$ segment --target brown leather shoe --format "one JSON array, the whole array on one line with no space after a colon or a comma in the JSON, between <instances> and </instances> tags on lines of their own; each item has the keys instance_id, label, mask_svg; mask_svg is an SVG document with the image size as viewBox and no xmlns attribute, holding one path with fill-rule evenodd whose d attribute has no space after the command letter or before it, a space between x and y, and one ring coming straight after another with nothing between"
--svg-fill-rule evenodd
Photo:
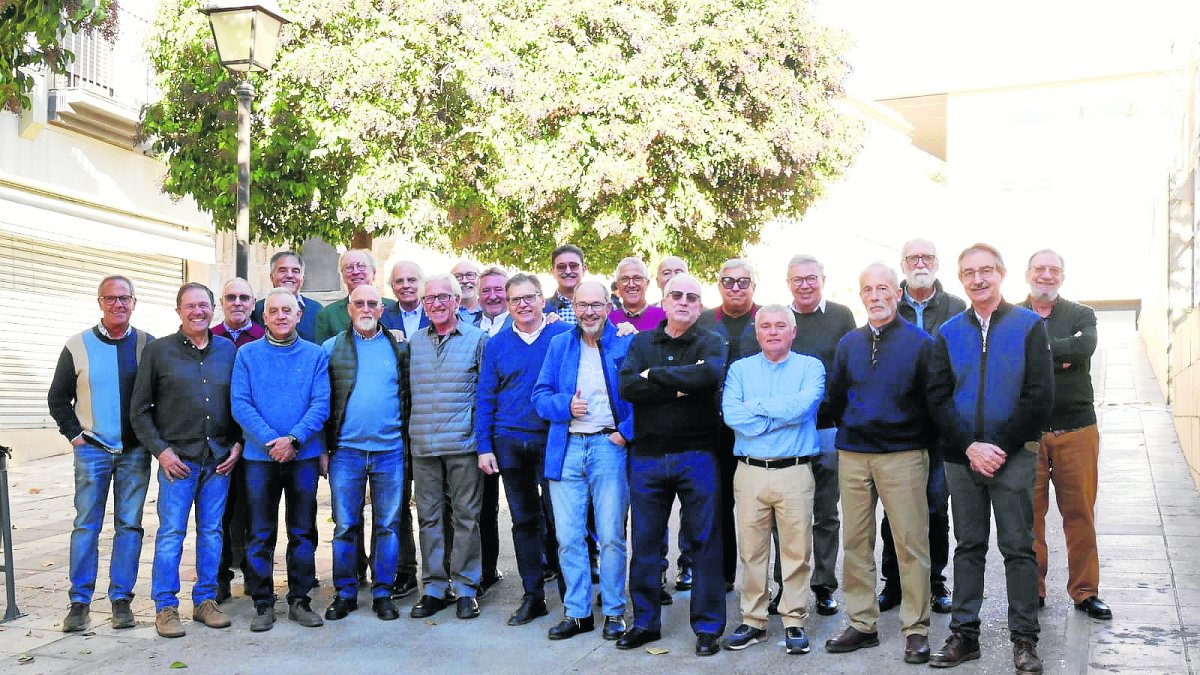
<instances>
[{"instance_id":1,"label":"brown leather shoe","mask_svg":"<svg viewBox=\"0 0 1200 675\"><path fill-rule=\"evenodd\" d=\"M1043 672L1043 664L1036 651L1036 643L1027 638L1016 638L1013 643L1014 666L1018 675L1037 675Z\"/></svg>"},{"instance_id":2,"label":"brown leather shoe","mask_svg":"<svg viewBox=\"0 0 1200 675\"><path fill-rule=\"evenodd\" d=\"M980 659L980 653L978 640L970 638L960 632L954 632L950 636L941 650L930 655L929 666L940 668L957 666L966 661Z\"/></svg>"},{"instance_id":3,"label":"brown leather shoe","mask_svg":"<svg viewBox=\"0 0 1200 675\"><path fill-rule=\"evenodd\" d=\"M879 645L877 633L863 633L849 625L842 634L836 639L827 640L825 644L826 651L830 653L848 653L862 648L875 647Z\"/></svg>"},{"instance_id":4,"label":"brown leather shoe","mask_svg":"<svg viewBox=\"0 0 1200 675\"><path fill-rule=\"evenodd\" d=\"M928 662L930 657L930 650L927 635L911 634L906 637L906 645L904 653L904 659L905 663L914 664L922 664Z\"/></svg>"}]
</instances>

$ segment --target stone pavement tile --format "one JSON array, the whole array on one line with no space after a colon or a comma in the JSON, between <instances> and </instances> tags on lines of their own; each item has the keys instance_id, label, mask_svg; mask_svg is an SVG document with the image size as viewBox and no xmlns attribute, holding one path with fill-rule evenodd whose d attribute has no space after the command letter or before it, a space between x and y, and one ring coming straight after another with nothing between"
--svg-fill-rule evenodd
<instances>
[{"instance_id":1,"label":"stone pavement tile","mask_svg":"<svg viewBox=\"0 0 1200 675\"><path fill-rule=\"evenodd\" d=\"M1134 534L1155 534L1160 536L1164 535L1164 529L1157 518L1150 522L1127 521L1111 522L1113 521L1097 522L1096 527L1096 531L1098 535ZM1099 550L1103 551L1103 547Z\"/></svg>"},{"instance_id":2,"label":"stone pavement tile","mask_svg":"<svg viewBox=\"0 0 1200 675\"><path fill-rule=\"evenodd\" d=\"M77 670L81 664L76 660L37 655L33 655L33 660L26 663L18 662L18 656L7 656L0 659L0 670L18 672L22 675L47 675L61 673L66 673Z\"/></svg>"},{"instance_id":3,"label":"stone pavement tile","mask_svg":"<svg viewBox=\"0 0 1200 675\"><path fill-rule=\"evenodd\" d=\"M1101 565L1103 569L1105 558L1122 560L1127 562L1144 561L1167 561L1169 556L1165 544L1161 544L1155 547L1137 547L1100 545L1098 549L1101 556Z\"/></svg>"},{"instance_id":4,"label":"stone pavement tile","mask_svg":"<svg viewBox=\"0 0 1200 675\"><path fill-rule=\"evenodd\" d=\"M1126 573L1104 574L1100 580L1101 596L1107 598L1110 589L1169 590L1177 586L1178 577L1173 578L1172 574Z\"/></svg>"},{"instance_id":5,"label":"stone pavement tile","mask_svg":"<svg viewBox=\"0 0 1200 675\"><path fill-rule=\"evenodd\" d=\"M1162 673L1189 673L1189 666L1183 645L1165 645L1161 646L1120 644L1093 644L1089 656L1089 666L1098 670L1113 672L1126 672L1132 670L1152 670Z\"/></svg>"},{"instance_id":6,"label":"stone pavement tile","mask_svg":"<svg viewBox=\"0 0 1200 675\"><path fill-rule=\"evenodd\" d=\"M1174 587L1181 590L1189 590L1200 589L1200 573L1191 573L1187 574L1174 574L1173 579ZM1200 570L1195 570L1196 572L1200 572Z\"/></svg>"},{"instance_id":7,"label":"stone pavement tile","mask_svg":"<svg viewBox=\"0 0 1200 675\"><path fill-rule=\"evenodd\" d=\"M11 626L11 624L2 624L0 628L0 663L3 663L4 657L26 653L46 646L54 642L64 639L68 636L60 631L27 628Z\"/></svg>"},{"instance_id":8,"label":"stone pavement tile","mask_svg":"<svg viewBox=\"0 0 1200 675\"><path fill-rule=\"evenodd\" d=\"M1200 616L1200 589L1194 588L1176 588L1176 593L1177 602L1181 610L1185 617Z\"/></svg>"},{"instance_id":9,"label":"stone pavement tile","mask_svg":"<svg viewBox=\"0 0 1200 675\"><path fill-rule=\"evenodd\" d=\"M1099 596L1110 606L1114 608L1114 612L1119 612L1118 607L1122 608L1126 606L1141 604L1158 605L1175 605L1176 597L1175 589L1169 586L1154 588L1120 588L1112 586L1107 578L1102 578Z\"/></svg>"},{"instance_id":10,"label":"stone pavement tile","mask_svg":"<svg viewBox=\"0 0 1200 675\"><path fill-rule=\"evenodd\" d=\"M1165 549L1166 543L1164 538L1160 535L1097 535L1097 545L1100 549L1105 550L1112 548L1131 548L1154 547L1161 547Z\"/></svg>"},{"instance_id":11,"label":"stone pavement tile","mask_svg":"<svg viewBox=\"0 0 1200 675\"><path fill-rule=\"evenodd\" d=\"M1123 604L1118 607L1113 607L1114 617L1118 618L1125 622L1137 622L1141 624L1168 627L1178 630L1182 625L1178 610L1173 598L1168 595L1158 597L1162 604L1146 604L1146 602L1130 604Z\"/></svg>"},{"instance_id":12,"label":"stone pavement tile","mask_svg":"<svg viewBox=\"0 0 1200 675\"><path fill-rule=\"evenodd\" d=\"M1093 642L1105 644L1139 644L1154 646L1167 644L1174 645L1182 645L1187 632L1178 626L1166 625L1154 625L1126 618L1119 613L1115 613L1112 622L1093 622L1090 633Z\"/></svg>"}]
</instances>

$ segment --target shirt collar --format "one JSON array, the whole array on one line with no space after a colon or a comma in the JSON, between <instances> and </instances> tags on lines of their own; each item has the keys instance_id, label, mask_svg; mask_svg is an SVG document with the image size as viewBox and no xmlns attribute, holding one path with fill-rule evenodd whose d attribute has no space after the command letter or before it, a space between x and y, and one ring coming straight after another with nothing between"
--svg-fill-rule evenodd
<instances>
[{"instance_id":1,"label":"shirt collar","mask_svg":"<svg viewBox=\"0 0 1200 675\"><path fill-rule=\"evenodd\" d=\"M546 327L548 325L544 314L540 325L532 331L527 333L520 330L515 320L513 321L512 326L515 333L520 336L530 341L536 338Z\"/></svg>"},{"instance_id":2,"label":"shirt collar","mask_svg":"<svg viewBox=\"0 0 1200 675\"><path fill-rule=\"evenodd\" d=\"M826 310L826 299L823 295L822 297L813 313L819 312L823 314ZM791 308L798 313L805 314L805 312L802 312L796 305L794 299L792 305L791 303Z\"/></svg>"},{"instance_id":3,"label":"shirt collar","mask_svg":"<svg viewBox=\"0 0 1200 675\"><path fill-rule=\"evenodd\" d=\"M933 289L933 293L924 301L920 301L916 300L910 295L907 287L905 287L904 294L904 301L913 307L922 308L926 306L936 297L937 292L936 285Z\"/></svg>"},{"instance_id":4,"label":"shirt collar","mask_svg":"<svg viewBox=\"0 0 1200 675\"><path fill-rule=\"evenodd\" d=\"M101 335L110 340L122 340L130 335L133 331L133 327L128 325L125 332L119 339L112 336L104 325L102 321L98 321L97 328Z\"/></svg>"}]
</instances>

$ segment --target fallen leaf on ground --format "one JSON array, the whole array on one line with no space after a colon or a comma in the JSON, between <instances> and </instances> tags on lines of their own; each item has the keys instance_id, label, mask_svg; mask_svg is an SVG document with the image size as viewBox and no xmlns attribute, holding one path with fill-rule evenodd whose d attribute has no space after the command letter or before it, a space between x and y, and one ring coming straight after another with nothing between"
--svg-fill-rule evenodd
<instances>
[{"instance_id":1,"label":"fallen leaf on ground","mask_svg":"<svg viewBox=\"0 0 1200 675\"><path fill-rule=\"evenodd\" d=\"M29 494L39 494L42 490L39 488L30 488L28 491Z\"/></svg>"},{"instance_id":2,"label":"fallen leaf on ground","mask_svg":"<svg viewBox=\"0 0 1200 675\"><path fill-rule=\"evenodd\" d=\"M668 654L670 650L666 649L657 647L647 647L646 650L647 653L653 655L659 655Z\"/></svg>"},{"instance_id":3,"label":"fallen leaf on ground","mask_svg":"<svg viewBox=\"0 0 1200 675\"><path fill-rule=\"evenodd\" d=\"M184 669L188 668L187 664L181 661L175 661L170 664L170 669Z\"/></svg>"},{"instance_id":4,"label":"fallen leaf on ground","mask_svg":"<svg viewBox=\"0 0 1200 675\"><path fill-rule=\"evenodd\" d=\"M17 662L23 664L33 662L35 657L27 653L24 653L17 657Z\"/></svg>"},{"instance_id":5,"label":"fallen leaf on ground","mask_svg":"<svg viewBox=\"0 0 1200 675\"><path fill-rule=\"evenodd\" d=\"M44 562L43 564L42 562L42 567L50 567L54 566L55 563L51 562Z\"/></svg>"}]
</instances>

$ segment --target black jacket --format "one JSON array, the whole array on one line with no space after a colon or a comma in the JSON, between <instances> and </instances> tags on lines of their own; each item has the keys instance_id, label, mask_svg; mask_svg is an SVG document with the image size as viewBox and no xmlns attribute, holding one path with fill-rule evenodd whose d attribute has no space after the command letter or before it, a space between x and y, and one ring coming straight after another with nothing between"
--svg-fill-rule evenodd
<instances>
[{"instance_id":1,"label":"black jacket","mask_svg":"<svg viewBox=\"0 0 1200 675\"><path fill-rule=\"evenodd\" d=\"M940 326L951 317L965 310L967 305L964 300L945 291L939 279L935 281L934 287L936 291L923 312L923 328L926 332L935 337ZM916 323L916 310L902 299L898 306L898 313L911 323ZM901 288L907 295L907 281L902 281Z\"/></svg>"},{"instance_id":2,"label":"black jacket","mask_svg":"<svg viewBox=\"0 0 1200 675\"><path fill-rule=\"evenodd\" d=\"M1071 430L1096 424L1097 420L1094 404L1094 394L1090 372L1090 361L1098 342L1097 321L1094 310L1086 305L1069 301L1059 297L1049 316L1043 319L1049 337L1051 354L1054 366L1054 403L1049 426L1051 430ZM1027 299L1022 306L1032 309L1031 302Z\"/></svg>"}]
</instances>

